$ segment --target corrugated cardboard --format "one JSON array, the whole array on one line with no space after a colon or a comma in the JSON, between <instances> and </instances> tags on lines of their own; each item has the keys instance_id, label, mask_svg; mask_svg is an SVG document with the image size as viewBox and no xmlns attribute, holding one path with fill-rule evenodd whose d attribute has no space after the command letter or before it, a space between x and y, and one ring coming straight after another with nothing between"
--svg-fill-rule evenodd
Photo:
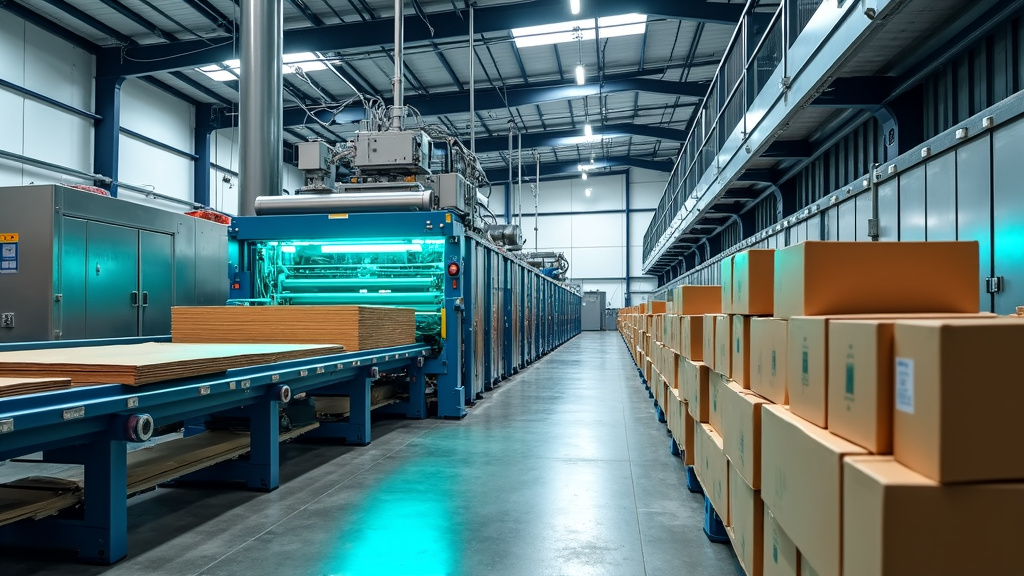
<instances>
[{"instance_id":1,"label":"corrugated cardboard","mask_svg":"<svg viewBox=\"0 0 1024 576\"><path fill-rule=\"evenodd\" d=\"M705 316L702 315L680 316L682 327L682 342L680 352L689 359L695 361L703 361L704 357L703 349L704 345L703 335L704 333L704 320Z\"/></svg>"},{"instance_id":2,"label":"corrugated cardboard","mask_svg":"<svg viewBox=\"0 0 1024 576\"><path fill-rule=\"evenodd\" d=\"M1020 574L1024 565L1024 551L1021 547L1021 538L1024 533L1024 483L942 486L912 471L886 456L849 457L844 463L843 530L843 576L881 576L914 575L942 576Z\"/></svg>"},{"instance_id":3,"label":"corrugated cardboard","mask_svg":"<svg viewBox=\"0 0 1024 576\"><path fill-rule=\"evenodd\" d=\"M732 358L731 349L732 345L731 336L731 317L727 315L715 316L715 345L714 368L717 371L727 376L731 376L731 362Z\"/></svg>"},{"instance_id":4,"label":"corrugated cardboard","mask_svg":"<svg viewBox=\"0 0 1024 576\"><path fill-rule=\"evenodd\" d=\"M824 242L810 241L779 250L775 254L774 315L781 317L839 314L940 312L975 313L979 310L979 292L978 271L979 255L977 242Z\"/></svg>"},{"instance_id":5,"label":"corrugated cardboard","mask_svg":"<svg viewBox=\"0 0 1024 576\"><path fill-rule=\"evenodd\" d=\"M702 329L703 355L703 362L710 367L714 366L717 345L716 330L718 319L726 316L715 314L713 315L703 315L704 320Z\"/></svg>"},{"instance_id":6,"label":"corrugated cardboard","mask_svg":"<svg viewBox=\"0 0 1024 576\"><path fill-rule=\"evenodd\" d=\"M665 375L671 388L676 389L680 386L680 375L678 372L678 368L680 355L676 352L674 350L668 349L665 354Z\"/></svg>"},{"instance_id":7,"label":"corrugated cardboard","mask_svg":"<svg viewBox=\"0 0 1024 576\"><path fill-rule=\"evenodd\" d=\"M892 454L893 394L893 336L894 320L876 320L846 321L834 320L828 323L828 379L827 383L828 427L831 432L863 447L873 454Z\"/></svg>"},{"instance_id":8,"label":"corrugated cardboard","mask_svg":"<svg viewBox=\"0 0 1024 576\"><path fill-rule=\"evenodd\" d=\"M750 390L777 404L788 404L787 381L788 351L788 320L773 318L752 318L750 326Z\"/></svg>"},{"instance_id":9,"label":"corrugated cardboard","mask_svg":"<svg viewBox=\"0 0 1024 576\"><path fill-rule=\"evenodd\" d=\"M941 318L956 317L976 319L982 315L941 313L927 314L878 314L791 317L788 326L788 354L787 383L789 404L794 413L821 427L827 427L828 403L827 381L828 375L828 322L835 320L879 320L921 318ZM995 318L991 314L984 318Z\"/></svg>"},{"instance_id":10,"label":"corrugated cardboard","mask_svg":"<svg viewBox=\"0 0 1024 576\"><path fill-rule=\"evenodd\" d=\"M722 313L722 291L720 286L707 286L687 285L678 287L678 296L676 313L680 315L699 315L717 313Z\"/></svg>"},{"instance_id":11,"label":"corrugated cardboard","mask_svg":"<svg viewBox=\"0 0 1024 576\"><path fill-rule=\"evenodd\" d=\"M733 255L732 288L732 313L748 315L772 315L774 304L774 249L751 249Z\"/></svg>"},{"instance_id":12,"label":"corrugated cardboard","mask_svg":"<svg viewBox=\"0 0 1024 576\"><path fill-rule=\"evenodd\" d=\"M680 446L684 449L683 459L684 465L692 466L695 462L695 436L694 432L695 426L699 425L688 410L688 405L684 403L682 415L683 423L683 427L686 431L685 444Z\"/></svg>"},{"instance_id":13,"label":"corrugated cardboard","mask_svg":"<svg viewBox=\"0 0 1024 576\"><path fill-rule=\"evenodd\" d=\"M698 449L696 466L700 466L700 473L699 478L707 496L725 525L731 525L728 496L729 492L728 466L723 447L721 436L708 424L699 424L698 437L695 441L702 443Z\"/></svg>"},{"instance_id":14,"label":"corrugated cardboard","mask_svg":"<svg viewBox=\"0 0 1024 576\"><path fill-rule=\"evenodd\" d=\"M733 382L720 392L719 401L722 407L722 423L721 434L723 438L725 451L734 467L734 472L741 476L747 484L756 490L761 488L761 407L768 401L741 388Z\"/></svg>"},{"instance_id":15,"label":"corrugated cardboard","mask_svg":"<svg viewBox=\"0 0 1024 576\"><path fill-rule=\"evenodd\" d=\"M667 311L667 301L649 301L648 304L648 314L665 314Z\"/></svg>"},{"instance_id":16,"label":"corrugated cardboard","mask_svg":"<svg viewBox=\"0 0 1024 576\"><path fill-rule=\"evenodd\" d=\"M842 460L845 455L866 454L863 449L795 416L785 407L765 404L762 409L762 472L761 481L762 497L798 548L823 574L838 575L840 570L842 470Z\"/></svg>"},{"instance_id":17,"label":"corrugated cardboard","mask_svg":"<svg viewBox=\"0 0 1024 576\"><path fill-rule=\"evenodd\" d=\"M910 321L897 323L895 330L895 387L894 456L899 462L932 480L945 483L1004 480L1024 480L1024 463L1019 446L1024 436L1024 419L1020 416L1024 402L1024 386L1021 382L1021 351L1024 340L1024 321L1016 318L995 319Z\"/></svg>"},{"instance_id":18,"label":"corrugated cardboard","mask_svg":"<svg viewBox=\"0 0 1024 576\"><path fill-rule=\"evenodd\" d=\"M684 374L685 400L687 401L689 412L697 422L708 422L709 416L709 369L705 364L688 361L683 362Z\"/></svg>"},{"instance_id":19,"label":"corrugated cardboard","mask_svg":"<svg viewBox=\"0 0 1024 576\"><path fill-rule=\"evenodd\" d=\"M736 555L747 576L762 576L763 570L764 506L759 492L748 486L741 476L735 473L735 469L730 465L728 473L729 481L729 503L730 525L728 533Z\"/></svg>"},{"instance_id":20,"label":"corrugated cardboard","mask_svg":"<svg viewBox=\"0 0 1024 576\"><path fill-rule=\"evenodd\" d=\"M722 419L722 413L724 409L724 404L719 401L727 392L730 381L727 377L715 371L710 371L708 380L709 412L708 423L717 431L722 434L724 430Z\"/></svg>"},{"instance_id":21,"label":"corrugated cardboard","mask_svg":"<svg viewBox=\"0 0 1024 576\"><path fill-rule=\"evenodd\" d=\"M732 303L733 256L729 256L720 261L721 295L721 312L728 314L733 312Z\"/></svg>"},{"instance_id":22,"label":"corrugated cardboard","mask_svg":"<svg viewBox=\"0 0 1024 576\"><path fill-rule=\"evenodd\" d=\"M764 533L763 538L763 576L798 576L799 564L798 553L795 545L776 520L773 514L767 506L763 504Z\"/></svg>"},{"instance_id":23,"label":"corrugated cardboard","mask_svg":"<svg viewBox=\"0 0 1024 576\"><path fill-rule=\"evenodd\" d=\"M731 378L745 388L750 388L750 371L751 367L750 348L751 317L742 315L732 315L731 338L733 343L731 347Z\"/></svg>"}]
</instances>

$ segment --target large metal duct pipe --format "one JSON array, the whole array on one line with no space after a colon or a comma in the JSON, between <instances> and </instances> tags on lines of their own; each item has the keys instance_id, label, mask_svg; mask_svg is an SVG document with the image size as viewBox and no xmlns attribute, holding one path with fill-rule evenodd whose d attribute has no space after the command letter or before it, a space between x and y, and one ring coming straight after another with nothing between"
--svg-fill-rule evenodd
<instances>
[{"instance_id":1,"label":"large metal duct pipe","mask_svg":"<svg viewBox=\"0 0 1024 576\"><path fill-rule=\"evenodd\" d=\"M404 0L395 0L395 46L394 50L395 70L393 85L394 104L392 110L391 124L390 129L394 131L400 131L404 129L405 108L404 103Z\"/></svg>"},{"instance_id":2,"label":"large metal duct pipe","mask_svg":"<svg viewBox=\"0 0 1024 576\"><path fill-rule=\"evenodd\" d=\"M283 138L283 0L241 0L241 63L239 89L240 95L239 119L240 141L239 214L244 216L255 215L256 197L270 195L280 195L282 190Z\"/></svg>"}]
</instances>

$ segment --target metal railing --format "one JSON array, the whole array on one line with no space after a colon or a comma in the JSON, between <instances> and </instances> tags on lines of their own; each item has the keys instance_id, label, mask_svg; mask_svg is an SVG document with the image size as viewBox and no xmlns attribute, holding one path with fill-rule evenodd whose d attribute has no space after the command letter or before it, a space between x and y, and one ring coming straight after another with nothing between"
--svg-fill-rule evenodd
<instances>
[{"instance_id":1,"label":"metal railing","mask_svg":"<svg viewBox=\"0 0 1024 576\"><path fill-rule=\"evenodd\" d=\"M751 0L747 4L722 59L681 151L654 216L644 236L643 257L646 262L676 218L693 208L708 190L697 191L698 183L709 170L719 170L718 157L730 137L739 129L744 140L752 127L747 125L746 111L766 87L770 78L780 66L785 66L787 48L806 26L823 0L783 0L772 14L759 10L759 3Z\"/></svg>"}]
</instances>

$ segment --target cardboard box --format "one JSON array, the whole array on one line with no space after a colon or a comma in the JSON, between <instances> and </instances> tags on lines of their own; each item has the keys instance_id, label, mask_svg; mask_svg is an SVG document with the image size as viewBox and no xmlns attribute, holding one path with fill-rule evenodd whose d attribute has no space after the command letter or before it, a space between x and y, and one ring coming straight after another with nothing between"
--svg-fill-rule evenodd
<instances>
[{"instance_id":1,"label":"cardboard box","mask_svg":"<svg viewBox=\"0 0 1024 576\"><path fill-rule=\"evenodd\" d=\"M1024 402L1024 388L1021 384L1021 344L1024 340L1024 321L1016 318L966 320L917 320L897 323L895 329L895 405L893 453L897 461L932 480L943 483L1024 479L1024 463L1018 444L1024 436L1024 419L1020 416Z\"/></svg>"},{"instance_id":2,"label":"cardboard box","mask_svg":"<svg viewBox=\"0 0 1024 576\"><path fill-rule=\"evenodd\" d=\"M665 314L667 311L667 301L651 301L646 304L648 304L648 315L657 314Z\"/></svg>"},{"instance_id":3,"label":"cardboard box","mask_svg":"<svg viewBox=\"0 0 1024 576\"><path fill-rule=\"evenodd\" d=\"M747 576L762 576L763 568L764 506L759 492L748 486L741 476L735 473L735 469L731 465L728 472L729 482L729 499L730 527L727 531L737 557Z\"/></svg>"},{"instance_id":4,"label":"cardboard box","mask_svg":"<svg viewBox=\"0 0 1024 576\"><path fill-rule=\"evenodd\" d=\"M790 408L799 416L822 427L828 427L828 323L838 320L888 320L958 318L975 320L997 318L990 314L960 314L942 313L920 314L878 314L840 315L790 318L788 325L788 350L787 389Z\"/></svg>"},{"instance_id":5,"label":"cardboard box","mask_svg":"<svg viewBox=\"0 0 1024 576\"><path fill-rule=\"evenodd\" d=\"M750 390L777 404L789 404L787 380L788 352L788 320L773 318L752 318L750 325Z\"/></svg>"},{"instance_id":6,"label":"cardboard box","mask_svg":"<svg viewBox=\"0 0 1024 576\"><path fill-rule=\"evenodd\" d=\"M709 424L697 424L697 432L698 436L694 442L701 443L697 450L695 466L700 468L699 478L706 495L710 499L713 506L725 525L730 525L728 464L724 451L721 437Z\"/></svg>"},{"instance_id":7,"label":"cardboard box","mask_svg":"<svg viewBox=\"0 0 1024 576\"><path fill-rule=\"evenodd\" d=\"M863 449L826 431L794 415L785 407L765 404L762 408L762 466L761 485L762 497L799 550L825 575L838 575L841 567L841 532L842 460L845 455L862 455L866 453Z\"/></svg>"},{"instance_id":8,"label":"cardboard box","mask_svg":"<svg viewBox=\"0 0 1024 576\"><path fill-rule=\"evenodd\" d=\"M718 319L727 316L717 314L703 316L702 339L703 344L702 349L703 362L710 367L714 366L717 345L716 330Z\"/></svg>"},{"instance_id":9,"label":"cardboard box","mask_svg":"<svg viewBox=\"0 0 1024 576\"><path fill-rule=\"evenodd\" d=\"M689 412L697 422L708 422L709 418L709 369L705 364L688 361L684 361L683 367L684 373L685 400L687 401Z\"/></svg>"},{"instance_id":10,"label":"cardboard box","mask_svg":"<svg viewBox=\"0 0 1024 576\"><path fill-rule=\"evenodd\" d=\"M977 575L1020 574L1024 565L1024 552L1021 548L1021 536L1024 532L1024 483L943 486L916 473L885 456L849 457L844 463L843 528L843 576L946 575Z\"/></svg>"},{"instance_id":11,"label":"cardboard box","mask_svg":"<svg viewBox=\"0 0 1024 576\"><path fill-rule=\"evenodd\" d=\"M693 418L688 409L688 406L685 402L682 414L683 424L683 428L687 431L685 437L685 443L680 445L684 449L683 460L684 465L691 466L695 465L695 427L700 424Z\"/></svg>"},{"instance_id":12,"label":"cardboard box","mask_svg":"<svg viewBox=\"0 0 1024 576\"><path fill-rule=\"evenodd\" d=\"M731 383L721 392L719 400L722 407L722 423L721 434L723 438L725 452L734 467L733 472L742 477L745 482L755 490L759 490L761 486L761 409L766 400L741 388L735 383Z\"/></svg>"},{"instance_id":13,"label":"cardboard box","mask_svg":"<svg viewBox=\"0 0 1024 576\"><path fill-rule=\"evenodd\" d=\"M825 242L811 241L775 251L774 312L776 317L869 313L902 313L935 312L976 313L979 309L979 255L977 242Z\"/></svg>"},{"instance_id":14,"label":"cardboard box","mask_svg":"<svg viewBox=\"0 0 1024 576\"><path fill-rule=\"evenodd\" d=\"M665 376L670 388L677 389L679 388L680 375L678 369L680 355L673 350L667 348L665 355Z\"/></svg>"},{"instance_id":15,"label":"cardboard box","mask_svg":"<svg viewBox=\"0 0 1024 576\"><path fill-rule=\"evenodd\" d=\"M726 314L733 313L732 303L733 267L733 256L729 256L720 261L721 297L721 312Z\"/></svg>"},{"instance_id":16,"label":"cardboard box","mask_svg":"<svg viewBox=\"0 0 1024 576\"><path fill-rule=\"evenodd\" d=\"M793 542L778 523L767 505L763 505L764 530L763 535L763 576L798 576L799 564L797 548Z\"/></svg>"},{"instance_id":17,"label":"cardboard box","mask_svg":"<svg viewBox=\"0 0 1024 576\"><path fill-rule=\"evenodd\" d=\"M828 428L833 433L863 447L873 454L892 454L893 391L893 338L894 320L871 320L849 321L834 320L828 324L828 373L827 386Z\"/></svg>"},{"instance_id":18,"label":"cardboard box","mask_svg":"<svg viewBox=\"0 0 1024 576\"><path fill-rule=\"evenodd\" d=\"M709 410L708 423L720 434L724 433L724 428L722 420L722 414L725 404L719 401L728 393L728 388L730 381L727 377L715 371L710 371L708 381Z\"/></svg>"},{"instance_id":19,"label":"cardboard box","mask_svg":"<svg viewBox=\"0 0 1024 576\"><path fill-rule=\"evenodd\" d=\"M733 343L731 347L731 378L745 388L750 388L750 370L751 366L750 351L750 341L751 317L742 315L732 315L731 338Z\"/></svg>"},{"instance_id":20,"label":"cardboard box","mask_svg":"<svg viewBox=\"0 0 1024 576\"><path fill-rule=\"evenodd\" d=\"M813 567L805 557L802 554L799 556L800 576L820 576L819 572Z\"/></svg>"},{"instance_id":21,"label":"cardboard box","mask_svg":"<svg viewBox=\"0 0 1024 576\"><path fill-rule=\"evenodd\" d=\"M676 313L680 315L692 315L715 314L722 312L722 291L720 286L707 286L687 285L678 287L678 297L676 309Z\"/></svg>"},{"instance_id":22,"label":"cardboard box","mask_svg":"<svg viewBox=\"0 0 1024 576\"><path fill-rule=\"evenodd\" d=\"M775 268L774 257L775 249L752 249L738 253L733 256L731 311L736 314L753 315L772 315L774 304L774 272Z\"/></svg>"},{"instance_id":23,"label":"cardboard box","mask_svg":"<svg viewBox=\"0 0 1024 576\"><path fill-rule=\"evenodd\" d=\"M703 349L704 345L703 335L704 333L704 320L705 316L702 315L680 316L682 329L682 340L680 353L693 361L703 361L704 357Z\"/></svg>"},{"instance_id":24,"label":"cardboard box","mask_svg":"<svg viewBox=\"0 0 1024 576\"><path fill-rule=\"evenodd\" d=\"M731 349L732 345L731 336L731 318L727 315L715 316L715 345L714 368L717 371L727 376L731 376L731 362L732 358Z\"/></svg>"}]
</instances>

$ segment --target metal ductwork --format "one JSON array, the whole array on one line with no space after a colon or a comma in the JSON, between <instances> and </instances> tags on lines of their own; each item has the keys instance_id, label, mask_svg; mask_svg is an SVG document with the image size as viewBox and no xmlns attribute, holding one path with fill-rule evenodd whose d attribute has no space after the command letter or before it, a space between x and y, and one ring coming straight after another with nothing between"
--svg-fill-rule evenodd
<instances>
[{"instance_id":1,"label":"metal ductwork","mask_svg":"<svg viewBox=\"0 0 1024 576\"><path fill-rule=\"evenodd\" d=\"M343 213L378 212L428 211L434 208L434 196L432 190L414 190L410 191L367 192L349 192L337 194L328 194L293 196L261 196L255 199L255 214L262 215L322 214Z\"/></svg>"}]
</instances>

